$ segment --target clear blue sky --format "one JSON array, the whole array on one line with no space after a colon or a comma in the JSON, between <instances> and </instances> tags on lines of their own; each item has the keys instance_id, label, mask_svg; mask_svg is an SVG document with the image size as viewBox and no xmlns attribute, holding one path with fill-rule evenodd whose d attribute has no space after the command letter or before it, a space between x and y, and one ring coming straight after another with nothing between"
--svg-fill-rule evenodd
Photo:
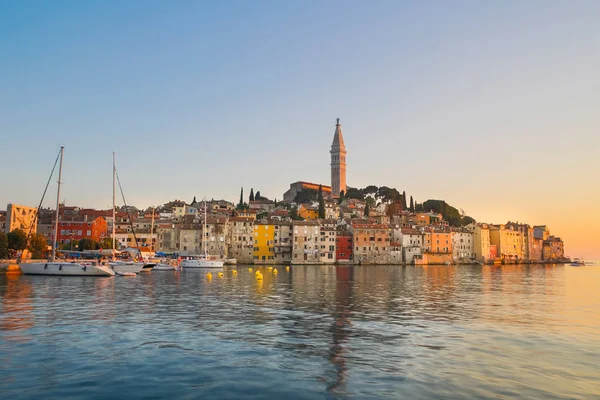
<instances>
[{"instance_id":1,"label":"clear blue sky","mask_svg":"<svg viewBox=\"0 0 600 400\"><path fill-rule=\"evenodd\" d=\"M341 117L348 153L348 184L359 188L370 184L394 186L419 200L442 198L480 220L499 223L509 220L547 225L570 242L573 251L591 255L593 243L582 232L591 222L600 227L599 197L600 139L600 1L373 1L51 1L0 1L0 131L5 172L0 175L0 207L9 202L36 205L60 145L66 146L63 198L68 204L108 208L111 202L111 153L116 150L119 174L130 202L141 206L156 205L176 198L190 201L193 196L238 200L240 187L259 189L264 196L280 198L291 181L302 180L329 183L329 151L336 118Z\"/></svg>"}]
</instances>

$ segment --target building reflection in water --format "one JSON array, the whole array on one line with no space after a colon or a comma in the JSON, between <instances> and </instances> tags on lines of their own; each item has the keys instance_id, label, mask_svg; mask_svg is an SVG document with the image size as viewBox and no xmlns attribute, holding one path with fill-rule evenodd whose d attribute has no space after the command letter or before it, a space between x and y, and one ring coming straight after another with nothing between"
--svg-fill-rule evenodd
<instances>
[{"instance_id":1,"label":"building reflection in water","mask_svg":"<svg viewBox=\"0 0 600 400\"><path fill-rule=\"evenodd\" d=\"M0 284L0 296L2 300L0 320L0 331L12 331L11 333L2 335L6 340L21 341L31 340L31 337L23 335L23 331L26 331L34 326L33 307L32 299L33 295L33 290L31 284L28 280L20 279L21 274L5 274L0 277L0 279L5 281L4 285Z\"/></svg>"},{"instance_id":2,"label":"building reflection in water","mask_svg":"<svg viewBox=\"0 0 600 400\"><path fill-rule=\"evenodd\" d=\"M328 357L333 366L333 374L329 377L327 389L331 392L343 392L345 388L345 378L348 368L346 365L347 353L346 343L350 337L351 331L351 325L350 316L352 312L353 294L354 266L335 266L335 273L336 282L335 289L335 304L333 312L333 322L331 326L332 340L329 348Z\"/></svg>"}]
</instances>

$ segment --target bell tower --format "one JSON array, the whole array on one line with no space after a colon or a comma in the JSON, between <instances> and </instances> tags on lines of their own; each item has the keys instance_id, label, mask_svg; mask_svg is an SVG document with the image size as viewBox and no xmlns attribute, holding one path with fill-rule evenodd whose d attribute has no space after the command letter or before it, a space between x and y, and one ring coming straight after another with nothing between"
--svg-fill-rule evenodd
<instances>
[{"instance_id":1,"label":"bell tower","mask_svg":"<svg viewBox=\"0 0 600 400\"><path fill-rule=\"evenodd\" d=\"M335 130L334 137L330 152L331 156L331 185L332 195L339 197L341 191L346 192L346 154L347 154L343 138L341 126L339 122L339 118L337 118L336 128Z\"/></svg>"}]
</instances>

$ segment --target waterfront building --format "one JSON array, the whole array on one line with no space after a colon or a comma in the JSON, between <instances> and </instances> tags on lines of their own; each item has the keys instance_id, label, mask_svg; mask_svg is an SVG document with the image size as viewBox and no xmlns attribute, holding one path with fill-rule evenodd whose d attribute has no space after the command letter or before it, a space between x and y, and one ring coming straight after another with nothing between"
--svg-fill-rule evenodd
<instances>
[{"instance_id":1,"label":"waterfront building","mask_svg":"<svg viewBox=\"0 0 600 400\"><path fill-rule=\"evenodd\" d=\"M473 233L473 251L475 255L476 260L482 263L486 263L495 258L491 256L490 251L490 235L489 228L488 224L482 223L478 223L474 222L466 226L466 229Z\"/></svg>"},{"instance_id":2,"label":"waterfront building","mask_svg":"<svg viewBox=\"0 0 600 400\"><path fill-rule=\"evenodd\" d=\"M36 234L37 224L35 223L37 216L37 208L16 204L8 203L7 208L4 226L4 232L8 233L14 230L19 229L23 230L26 234Z\"/></svg>"},{"instance_id":3,"label":"waterfront building","mask_svg":"<svg viewBox=\"0 0 600 400\"><path fill-rule=\"evenodd\" d=\"M400 230L399 240L402 247L402 261L406 264L414 264L415 257L420 257L422 253L423 247L423 234L417 229L409 227L401 227Z\"/></svg>"},{"instance_id":4,"label":"waterfront building","mask_svg":"<svg viewBox=\"0 0 600 400\"><path fill-rule=\"evenodd\" d=\"M292 222L288 220L273 219L275 229L274 234L274 243L275 263L280 264L287 264L291 263L292 259L293 231L292 226Z\"/></svg>"},{"instance_id":5,"label":"waterfront building","mask_svg":"<svg viewBox=\"0 0 600 400\"><path fill-rule=\"evenodd\" d=\"M227 218L222 217L208 216L206 223L206 229L207 227L205 244L207 248L206 253L221 259L227 258L227 247L226 238L229 237ZM204 249L202 249L203 253Z\"/></svg>"},{"instance_id":6,"label":"waterfront building","mask_svg":"<svg viewBox=\"0 0 600 400\"><path fill-rule=\"evenodd\" d=\"M335 197L339 197L341 191L346 192L346 158L347 152L346 150L342 132L341 125L338 117L333 141L330 152L331 158L331 194Z\"/></svg>"},{"instance_id":7,"label":"waterfront building","mask_svg":"<svg viewBox=\"0 0 600 400\"><path fill-rule=\"evenodd\" d=\"M534 237L538 239L540 239L544 241L548 240L550 235L550 231L546 225L543 225L539 226L534 226Z\"/></svg>"},{"instance_id":8,"label":"waterfront building","mask_svg":"<svg viewBox=\"0 0 600 400\"><path fill-rule=\"evenodd\" d=\"M273 222L265 221L258 221L254 223L254 237L253 260L254 264L273 264L275 260L274 243L275 245L275 226Z\"/></svg>"},{"instance_id":9,"label":"waterfront building","mask_svg":"<svg viewBox=\"0 0 600 400\"><path fill-rule=\"evenodd\" d=\"M231 217L228 222L230 235L228 257L236 259L238 263L245 264L253 263L254 237L254 219L247 217Z\"/></svg>"},{"instance_id":10,"label":"waterfront building","mask_svg":"<svg viewBox=\"0 0 600 400\"><path fill-rule=\"evenodd\" d=\"M292 221L293 235L292 264L316 264L320 263L320 254L319 250L320 246L320 224L318 220L310 220L306 221Z\"/></svg>"},{"instance_id":11,"label":"waterfront building","mask_svg":"<svg viewBox=\"0 0 600 400\"><path fill-rule=\"evenodd\" d=\"M523 248L523 243L524 239L521 231L515 230L513 225L505 225L502 224L498 225L489 225L490 235L490 244L497 246L499 257L506 263L513 263L524 259Z\"/></svg>"},{"instance_id":12,"label":"waterfront building","mask_svg":"<svg viewBox=\"0 0 600 400\"><path fill-rule=\"evenodd\" d=\"M337 225L335 220L322 219L318 222L320 222L320 229L319 248L319 252L320 262L324 264L331 264L336 262L336 247Z\"/></svg>"},{"instance_id":13,"label":"waterfront building","mask_svg":"<svg viewBox=\"0 0 600 400\"><path fill-rule=\"evenodd\" d=\"M338 229L336 236L336 255L335 257L337 262L348 262L353 260L353 235L349 232L344 229Z\"/></svg>"},{"instance_id":14,"label":"waterfront building","mask_svg":"<svg viewBox=\"0 0 600 400\"><path fill-rule=\"evenodd\" d=\"M559 237L552 236L548 236L548 239L543 241L543 261L559 261L564 259L564 245L562 241Z\"/></svg>"},{"instance_id":15,"label":"waterfront building","mask_svg":"<svg viewBox=\"0 0 600 400\"><path fill-rule=\"evenodd\" d=\"M452 233L448 230L439 228L435 229L432 227L428 227L423 230L423 245L425 248L425 252L429 253L446 254L453 254L452 237Z\"/></svg>"},{"instance_id":16,"label":"waterfront building","mask_svg":"<svg viewBox=\"0 0 600 400\"><path fill-rule=\"evenodd\" d=\"M165 220L158 223L156 228L157 232L157 251L165 252L169 253L174 252L178 252L180 243L180 229L173 224L172 221Z\"/></svg>"},{"instance_id":17,"label":"waterfront building","mask_svg":"<svg viewBox=\"0 0 600 400\"><path fill-rule=\"evenodd\" d=\"M388 225L367 223L352 223L354 250L354 259L355 263L366 264L391 264L390 253L390 246L392 233L392 229Z\"/></svg>"},{"instance_id":18,"label":"waterfront building","mask_svg":"<svg viewBox=\"0 0 600 400\"><path fill-rule=\"evenodd\" d=\"M543 260L543 240L535 237L534 234L535 229L532 227L528 227L527 235L528 255L528 260L535 262L539 262Z\"/></svg>"},{"instance_id":19,"label":"waterfront building","mask_svg":"<svg viewBox=\"0 0 600 400\"><path fill-rule=\"evenodd\" d=\"M179 224L178 229L179 245L177 251L182 255L200 255L204 253L202 246L203 224L197 219L183 221ZM164 247L160 246L161 251L164 251Z\"/></svg>"},{"instance_id":20,"label":"waterfront building","mask_svg":"<svg viewBox=\"0 0 600 400\"><path fill-rule=\"evenodd\" d=\"M58 228L57 243L63 244L78 241L85 238L97 241L99 241L108 234L107 224L104 217L99 217L92 219L86 216L76 215L63 215L59 221Z\"/></svg>"},{"instance_id":21,"label":"waterfront building","mask_svg":"<svg viewBox=\"0 0 600 400\"><path fill-rule=\"evenodd\" d=\"M454 228L452 231L452 243L453 255L452 257L454 262L470 262L475 259L475 255L473 245L473 233L463 228Z\"/></svg>"}]
</instances>

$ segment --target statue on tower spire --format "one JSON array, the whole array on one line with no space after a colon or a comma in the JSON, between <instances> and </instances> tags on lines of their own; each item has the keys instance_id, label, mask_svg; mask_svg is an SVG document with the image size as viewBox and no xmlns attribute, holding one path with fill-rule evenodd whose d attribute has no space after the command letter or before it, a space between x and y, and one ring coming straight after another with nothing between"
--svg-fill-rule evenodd
<instances>
[{"instance_id":1,"label":"statue on tower spire","mask_svg":"<svg viewBox=\"0 0 600 400\"><path fill-rule=\"evenodd\" d=\"M339 116L337 119L337 123L336 126L339 126L341 124L339 123L340 119Z\"/></svg>"}]
</instances>

